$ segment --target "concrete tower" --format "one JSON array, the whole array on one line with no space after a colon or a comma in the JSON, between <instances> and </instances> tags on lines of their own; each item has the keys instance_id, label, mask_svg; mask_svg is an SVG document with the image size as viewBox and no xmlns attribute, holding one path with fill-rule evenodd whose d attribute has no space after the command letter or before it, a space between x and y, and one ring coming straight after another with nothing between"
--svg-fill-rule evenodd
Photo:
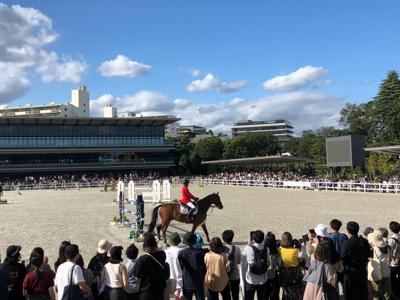
<instances>
[{"instance_id":1,"label":"concrete tower","mask_svg":"<svg viewBox=\"0 0 400 300\"><path fill-rule=\"evenodd\" d=\"M80 86L76 89L71 91L71 104L74 108L74 115L77 117L89 117L90 115L90 110L89 93L86 88L86 86Z\"/></svg>"}]
</instances>

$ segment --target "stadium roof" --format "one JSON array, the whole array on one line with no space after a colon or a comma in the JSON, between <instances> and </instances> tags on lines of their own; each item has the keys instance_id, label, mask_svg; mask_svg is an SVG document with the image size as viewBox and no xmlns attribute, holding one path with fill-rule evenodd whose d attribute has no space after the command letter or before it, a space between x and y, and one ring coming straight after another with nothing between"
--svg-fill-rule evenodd
<instances>
[{"instance_id":1,"label":"stadium roof","mask_svg":"<svg viewBox=\"0 0 400 300\"><path fill-rule=\"evenodd\" d=\"M249 158L231 159L219 160L207 161L203 161L202 164L207 165L248 165L261 164L284 163L315 163L315 161L309 158L292 156L277 155L275 156L253 157Z\"/></svg>"},{"instance_id":2,"label":"stadium roof","mask_svg":"<svg viewBox=\"0 0 400 300\"><path fill-rule=\"evenodd\" d=\"M106 125L123 126L130 125L134 126L149 125L166 125L178 121L179 119L175 117L169 116L145 116L141 117L128 117L116 118L94 117L67 118L55 117L0 117L0 125L95 125L99 126Z\"/></svg>"},{"instance_id":3,"label":"stadium roof","mask_svg":"<svg viewBox=\"0 0 400 300\"><path fill-rule=\"evenodd\" d=\"M400 145L394 145L390 146L386 146L376 147L365 148L365 151L372 152L383 153L387 154L400 156Z\"/></svg>"}]
</instances>

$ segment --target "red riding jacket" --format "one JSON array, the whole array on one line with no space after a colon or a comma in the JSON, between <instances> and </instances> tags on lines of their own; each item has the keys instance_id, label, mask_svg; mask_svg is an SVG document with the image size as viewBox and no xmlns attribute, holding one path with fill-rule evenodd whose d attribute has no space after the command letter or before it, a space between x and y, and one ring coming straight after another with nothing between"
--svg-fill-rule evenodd
<instances>
[{"instance_id":1,"label":"red riding jacket","mask_svg":"<svg viewBox=\"0 0 400 300\"><path fill-rule=\"evenodd\" d=\"M182 199L179 200L179 203L184 204L188 204L192 199L195 200L197 199L197 197L191 194L188 188L184 185L182 188L181 193L182 191Z\"/></svg>"}]
</instances>

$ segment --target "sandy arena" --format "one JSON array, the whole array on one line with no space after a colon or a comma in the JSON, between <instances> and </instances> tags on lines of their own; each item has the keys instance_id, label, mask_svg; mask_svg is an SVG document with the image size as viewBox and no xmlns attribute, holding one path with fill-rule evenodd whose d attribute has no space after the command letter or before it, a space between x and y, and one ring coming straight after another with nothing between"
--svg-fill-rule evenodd
<instances>
[{"instance_id":1,"label":"sandy arena","mask_svg":"<svg viewBox=\"0 0 400 300\"><path fill-rule=\"evenodd\" d=\"M376 227L387 226L390 220L400 220L400 195L386 194L287 190L247 187L211 186L201 187L193 184L191 188L192 193L200 197L219 191L224 207L223 211L215 208L208 217L207 225L211 237L221 234L224 229L233 229L236 234L235 241L242 246L247 242L250 231L256 229L275 232L279 237L284 231L291 231L297 238L319 223L328 223L334 216L345 222L352 220L359 221L361 228L368 226ZM62 240L69 240L79 245L86 263L95 252L98 240L105 237L115 245L128 246L132 241L127 238L129 229L110 226L112 216L117 215L117 205L111 201L117 196L115 192L102 192L98 189L68 190L22 191L22 196L10 191L3 194L10 204L0 206L0 256L4 258L6 246L13 244L21 245L23 259L27 259L32 248L38 246L43 246L52 266L57 257L58 247ZM191 228L187 225L172 222L168 232L176 231L182 234ZM149 224L151 204L146 203L146 224ZM179 188L172 188L171 194L173 199L178 198Z\"/></svg>"}]
</instances>

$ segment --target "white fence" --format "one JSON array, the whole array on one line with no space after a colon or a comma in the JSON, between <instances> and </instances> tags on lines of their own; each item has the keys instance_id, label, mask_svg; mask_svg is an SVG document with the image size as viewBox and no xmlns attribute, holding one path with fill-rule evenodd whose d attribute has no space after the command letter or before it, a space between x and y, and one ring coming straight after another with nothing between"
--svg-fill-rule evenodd
<instances>
[{"instance_id":1,"label":"white fence","mask_svg":"<svg viewBox=\"0 0 400 300\"><path fill-rule=\"evenodd\" d=\"M320 191L318 190L335 191L362 192L389 193L393 193L398 194L400 191L400 184L394 183L365 183L343 182L317 182L295 181L272 181L250 180L234 180L212 179L206 178L202 180L206 184L240 186L254 186L270 188L302 189Z\"/></svg>"}]
</instances>

